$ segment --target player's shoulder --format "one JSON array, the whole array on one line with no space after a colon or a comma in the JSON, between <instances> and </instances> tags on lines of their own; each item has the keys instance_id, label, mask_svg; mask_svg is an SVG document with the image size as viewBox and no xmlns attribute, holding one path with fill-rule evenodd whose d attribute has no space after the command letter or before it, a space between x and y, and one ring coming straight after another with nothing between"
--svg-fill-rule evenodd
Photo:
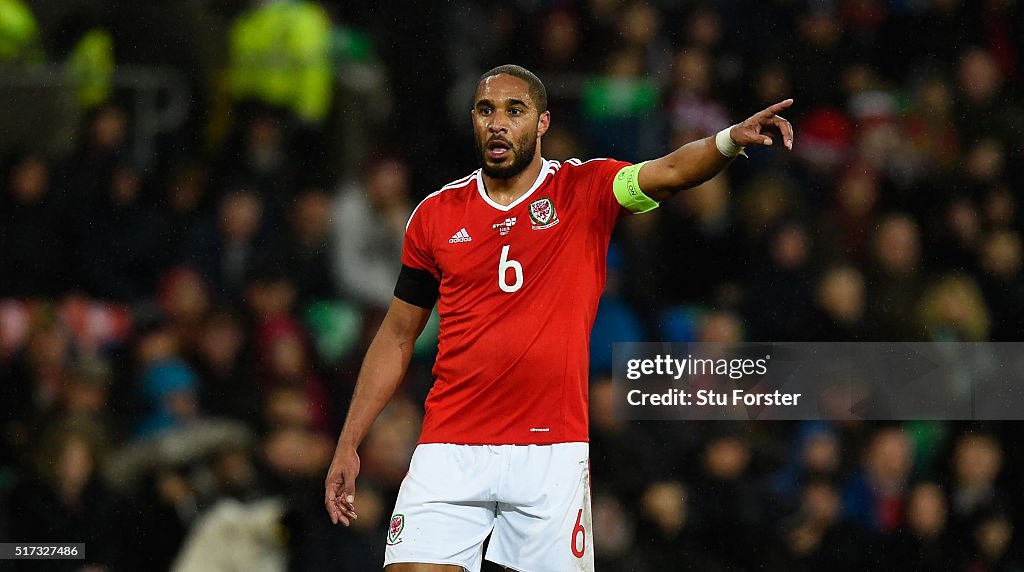
<instances>
[{"instance_id":1,"label":"player's shoulder","mask_svg":"<svg viewBox=\"0 0 1024 572\"><path fill-rule=\"evenodd\" d=\"M571 158L561 162L559 171L573 172L596 171L613 169L617 170L623 166L627 165L630 163L611 158L594 158L586 160L582 160L577 158Z\"/></svg>"},{"instance_id":2,"label":"player's shoulder","mask_svg":"<svg viewBox=\"0 0 1024 572\"><path fill-rule=\"evenodd\" d=\"M564 166L572 167L593 166L604 164L608 162L618 162L618 160L610 158L605 158L593 158L584 160L577 158L571 158L567 159L561 163Z\"/></svg>"},{"instance_id":3,"label":"player's shoulder","mask_svg":"<svg viewBox=\"0 0 1024 572\"><path fill-rule=\"evenodd\" d=\"M592 181L596 179L610 179L615 176L618 171L631 163L609 158L596 158L585 160L573 158L561 162L556 169L556 179L562 184L567 184L571 185L578 181Z\"/></svg>"},{"instance_id":4,"label":"player's shoulder","mask_svg":"<svg viewBox=\"0 0 1024 572\"><path fill-rule=\"evenodd\" d=\"M479 169L459 179L449 182L437 190L427 195L416 207L410 217L410 221L415 217L442 208L447 204L464 201L469 193L477 192Z\"/></svg>"}]
</instances>

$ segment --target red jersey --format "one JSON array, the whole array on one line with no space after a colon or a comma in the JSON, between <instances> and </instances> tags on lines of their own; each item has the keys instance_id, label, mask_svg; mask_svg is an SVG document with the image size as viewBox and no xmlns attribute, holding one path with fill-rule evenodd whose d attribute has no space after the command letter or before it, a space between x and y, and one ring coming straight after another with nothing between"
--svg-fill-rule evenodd
<instances>
[{"instance_id":1,"label":"red jersey","mask_svg":"<svg viewBox=\"0 0 1024 572\"><path fill-rule=\"evenodd\" d=\"M428 395L420 443L495 444L544 444L588 441L588 385L589 337L606 277L606 255L612 229L623 210L613 193L613 177L629 163L605 159L586 161L544 161L538 178L529 190L508 207L496 203L487 196L480 170L449 184L424 199L410 217L403 248L403 265L431 272L440 283L439 302L440 327L438 353L433 370L435 382Z\"/></svg>"}]
</instances>

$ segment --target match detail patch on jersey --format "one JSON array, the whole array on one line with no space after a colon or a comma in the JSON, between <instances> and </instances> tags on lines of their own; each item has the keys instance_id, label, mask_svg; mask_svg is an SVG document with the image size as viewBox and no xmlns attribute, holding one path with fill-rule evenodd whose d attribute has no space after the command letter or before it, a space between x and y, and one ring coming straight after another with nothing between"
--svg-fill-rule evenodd
<instances>
[{"instance_id":1,"label":"match detail patch on jersey","mask_svg":"<svg viewBox=\"0 0 1024 572\"><path fill-rule=\"evenodd\" d=\"M388 532L387 543L389 545L395 545L401 543L401 536L405 523L405 518L403 514L396 514L392 517Z\"/></svg>"},{"instance_id":2,"label":"match detail patch on jersey","mask_svg":"<svg viewBox=\"0 0 1024 572\"><path fill-rule=\"evenodd\" d=\"M492 224L492 230L498 230L501 236L506 236L510 232L511 228L515 225L517 221L517 217L510 217L499 223Z\"/></svg>"},{"instance_id":3,"label":"match detail patch on jersey","mask_svg":"<svg viewBox=\"0 0 1024 572\"><path fill-rule=\"evenodd\" d=\"M559 221L554 205L550 198L541 198L530 203L529 208L530 216L533 222L532 230L543 230L555 226Z\"/></svg>"},{"instance_id":4,"label":"match detail patch on jersey","mask_svg":"<svg viewBox=\"0 0 1024 572\"><path fill-rule=\"evenodd\" d=\"M453 244L457 243L468 242L472 241L472 237L468 233L465 227L463 227L456 233L450 238L449 243Z\"/></svg>"}]
</instances>

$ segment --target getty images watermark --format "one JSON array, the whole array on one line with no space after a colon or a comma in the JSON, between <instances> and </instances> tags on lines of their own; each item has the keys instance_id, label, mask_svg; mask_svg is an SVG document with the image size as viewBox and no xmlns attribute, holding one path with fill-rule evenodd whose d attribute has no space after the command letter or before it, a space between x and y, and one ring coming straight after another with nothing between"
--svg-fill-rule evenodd
<instances>
[{"instance_id":1,"label":"getty images watermark","mask_svg":"<svg viewBox=\"0 0 1024 572\"><path fill-rule=\"evenodd\" d=\"M626 378L635 382L646 376L662 376L678 383L682 378L723 377L738 382L746 377L756 376L760 378L767 374L770 355L757 359L696 358L689 354L682 359L660 354L651 359L637 358L626 360ZM627 389L626 402L632 406L650 405L655 406L747 406L766 405L788 406L798 404L801 394L776 390L766 393L741 389L732 389L727 392L710 388L691 389L671 387L662 392L650 393L638 388Z\"/></svg>"},{"instance_id":2,"label":"getty images watermark","mask_svg":"<svg viewBox=\"0 0 1024 572\"><path fill-rule=\"evenodd\" d=\"M1018 343L758 343L736 344L691 343L614 343L613 394L615 415L621 419L676 419L683 420L754 419L766 420L857 419L898 420L921 419L969 420L1024 419L1024 344Z\"/></svg>"}]
</instances>

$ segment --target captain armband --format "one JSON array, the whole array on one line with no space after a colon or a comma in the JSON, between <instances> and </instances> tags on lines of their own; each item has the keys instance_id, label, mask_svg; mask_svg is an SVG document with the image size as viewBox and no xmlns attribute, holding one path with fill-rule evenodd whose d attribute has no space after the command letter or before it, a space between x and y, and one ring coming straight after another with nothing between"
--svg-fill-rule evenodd
<instances>
[{"instance_id":1,"label":"captain armband","mask_svg":"<svg viewBox=\"0 0 1024 572\"><path fill-rule=\"evenodd\" d=\"M440 282L428 271L403 265L397 280L394 292L395 297L412 305L427 309L433 308L439 296Z\"/></svg>"},{"instance_id":2,"label":"captain armband","mask_svg":"<svg viewBox=\"0 0 1024 572\"><path fill-rule=\"evenodd\" d=\"M616 174L613 182L613 192L617 200L622 207L634 214L639 214L648 212L658 207L659 203L646 195L640 188L638 182L639 171L645 163L641 163L624 167Z\"/></svg>"}]
</instances>

